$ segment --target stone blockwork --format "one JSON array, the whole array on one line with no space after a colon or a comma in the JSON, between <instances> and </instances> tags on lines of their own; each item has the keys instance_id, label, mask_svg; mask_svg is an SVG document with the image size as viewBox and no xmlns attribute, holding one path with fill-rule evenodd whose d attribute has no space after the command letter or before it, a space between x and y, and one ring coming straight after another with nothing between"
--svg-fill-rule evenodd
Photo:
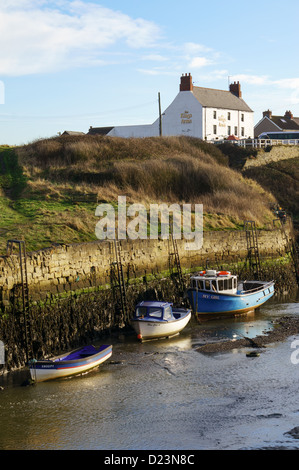
<instances>
[{"instance_id":1,"label":"stone blockwork","mask_svg":"<svg viewBox=\"0 0 299 470\"><path fill-rule=\"evenodd\" d=\"M130 320L135 304L141 300L168 300L180 306L185 300L176 276L165 276L169 268L169 255L174 250L167 240L121 241L121 250L125 279L139 278L135 282L127 283L126 288L127 311L125 315L120 307L117 290L105 288L110 282L110 266L114 259L114 243L110 241L69 245L58 245L36 252L28 253L28 277L30 298L38 300L49 299L49 302L32 302L26 315L16 302L21 295L19 266L17 255L0 257L0 292L2 296L2 313L0 317L0 337L5 346L5 365L0 368L0 374L24 367L28 359L48 358L95 341L103 341L104 337L125 332L131 334ZM178 240L178 246L182 268L193 270L204 267L208 258L211 266L234 266L235 273L249 279L252 274L245 266L244 261L247 254L245 232L231 232L205 232L203 247L197 252L185 251L186 240ZM264 263L262 276L266 280L276 279L276 290L282 292L295 285L295 280L293 271L288 264L281 263L279 259L277 263ZM280 230L259 231L259 245L261 255L277 257L285 254L285 238ZM103 285L104 289L87 289L81 293L80 289ZM189 277L188 273L184 273L184 282L187 287ZM151 274L161 274L158 276L148 276Z\"/></svg>"},{"instance_id":2,"label":"stone blockwork","mask_svg":"<svg viewBox=\"0 0 299 470\"><path fill-rule=\"evenodd\" d=\"M299 146L293 145L277 145L272 147L271 151L265 151L264 149L260 149L256 157L247 159L245 164L243 170L253 167L257 167L267 165L271 163L283 160L287 160L299 157Z\"/></svg>"},{"instance_id":3,"label":"stone blockwork","mask_svg":"<svg viewBox=\"0 0 299 470\"><path fill-rule=\"evenodd\" d=\"M115 259L113 241L98 241L90 243L55 245L43 250L27 253L27 267L30 298L34 300L42 299L69 291L77 291L84 288L110 285L110 270L111 264ZM220 264L231 261L237 262L245 259L247 252L245 231L220 231L218 232L204 232L202 249L195 251L187 251L185 238L177 241L182 269L183 268L192 270L205 265L207 258L211 264L216 263ZM152 274L163 273L169 269L169 256L173 251L171 243L167 240L124 240L120 241L122 260L125 277L130 279ZM0 300L2 306L9 305L14 292L18 291L21 280L20 268L18 254L0 257ZM282 256L285 252L286 239L280 229L266 231L258 231L258 242L261 256Z\"/></svg>"}]
</instances>

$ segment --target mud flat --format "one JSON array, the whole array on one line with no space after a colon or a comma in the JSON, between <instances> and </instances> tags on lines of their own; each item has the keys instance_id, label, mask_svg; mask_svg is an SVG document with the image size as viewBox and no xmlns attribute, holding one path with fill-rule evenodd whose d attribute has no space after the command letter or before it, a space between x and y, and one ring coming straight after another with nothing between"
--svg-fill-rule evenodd
<instances>
[{"instance_id":1,"label":"mud flat","mask_svg":"<svg viewBox=\"0 0 299 470\"><path fill-rule=\"evenodd\" d=\"M266 345L286 340L290 336L299 334L299 318L296 318L287 316L283 316L278 320L273 321L273 329L263 335L260 335L254 338L243 337L243 338L235 340L230 340L205 344L198 347L197 351L201 353L219 353L228 351L235 349L250 347L250 348L261 349L266 347Z\"/></svg>"}]
</instances>

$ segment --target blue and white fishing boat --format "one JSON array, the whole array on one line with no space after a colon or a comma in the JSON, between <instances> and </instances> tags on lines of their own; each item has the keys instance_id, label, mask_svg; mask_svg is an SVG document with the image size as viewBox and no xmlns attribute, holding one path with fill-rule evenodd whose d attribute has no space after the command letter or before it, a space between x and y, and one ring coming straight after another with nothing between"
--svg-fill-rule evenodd
<instances>
[{"instance_id":1,"label":"blue and white fishing boat","mask_svg":"<svg viewBox=\"0 0 299 470\"><path fill-rule=\"evenodd\" d=\"M170 337L178 334L188 323L191 317L191 309L174 308L170 302L150 301L142 301L136 306L134 316L131 322L137 334L137 338L141 340L141 341L153 339Z\"/></svg>"},{"instance_id":2,"label":"blue and white fishing boat","mask_svg":"<svg viewBox=\"0 0 299 470\"><path fill-rule=\"evenodd\" d=\"M90 345L71 352L66 355L60 356L52 360L33 360L29 361L29 367L32 381L39 382L75 375L84 373L96 367L108 359L112 354L112 345L103 345L97 349L94 346Z\"/></svg>"},{"instance_id":3,"label":"blue and white fishing boat","mask_svg":"<svg viewBox=\"0 0 299 470\"><path fill-rule=\"evenodd\" d=\"M259 307L272 297L274 293L274 281L267 282L265 281L244 281L238 282L237 276L232 274L228 271L207 270L199 273L191 277L190 282L190 286L187 290L188 297L193 311L197 316L204 315L220 315L224 314L233 315L248 313L253 311Z\"/></svg>"}]
</instances>

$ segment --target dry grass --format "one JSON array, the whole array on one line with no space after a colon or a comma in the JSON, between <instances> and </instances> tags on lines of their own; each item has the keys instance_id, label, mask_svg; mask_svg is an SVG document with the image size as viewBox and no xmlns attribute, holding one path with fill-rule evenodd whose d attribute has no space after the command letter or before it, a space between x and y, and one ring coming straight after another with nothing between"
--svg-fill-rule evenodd
<instances>
[{"instance_id":1,"label":"dry grass","mask_svg":"<svg viewBox=\"0 0 299 470\"><path fill-rule=\"evenodd\" d=\"M283 159L282 160L268 163L263 166L246 168L243 172L243 175L247 177L254 178L262 187L276 195L277 200L282 207L290 214L292 214L294 223L298 231L299 229L299 157L295 158Z\"/></svg>"},{"instance_id":2,"label":"dry grass","mask_svg":"<svg viewBox=\"0 0 299 470\"><path fill-rule=\"evenodd\" d=\"M101 200L115 200L117 195L125 194L130 202L150 203L154 201L170 203L202 203L206 212L232 217L236 223L240 224L245 220L256 220L257 224L262 224L271 219L270 206L275 200L271 194L264 190L254 181L244 178L238 173L226 167L215 163L211 164L193 157L184 155L161 160L153 159L142 162L120 162L114 165L114 178L112 183L108 182L99 189L98 195Z\"/></svg>"},{"instance_id":3,"label":"dry grass","mask_svg":"<svg viewBox=\"0 0 299 470\"><path fill-rule=\"evenodd\" d=\"M111 138L104 136L89 136L88 135L79 137L73 136L58 137L50 139L38 140L32 143L17 149L19 157L20 164L32 167L36 166L42 169L57 168L65 168L72 164L86 171L86 165L91 169L99 169L102 165L115 160L145 160L151 158L163 158L173 154L185 154L196 157L200 156L208 160L215 159L224 164L227 164L227 159L217 147L194 138L176 137L125 139L115 137Z\"/></svg>"},{"instance_id":4,"label":"dry grass","mask_svg":"<svg viewBox=\"0 0 299 470\"><path fill-rule=\"evenodd\" d=\"M84 136L82 137L62 137L37 141L18 149L19 161L24 168L29 179L27 191L43 194L47 198L60 199L93 194L101 202L114 202L121 195L127 195L127 201L148 204L152 202L181 203L203 203L205 213L214 214L214 221L210 216L208 223L211 228L219 228L241 223L245 220L254 220L261 226L271 219L270 205L275 201L273 196L252 180L242 177L240 173L229 168L227 164L227 158L216 146L203 142L198 139L181 137L130 139L112 138L100 136Z\"/></svg>"}]
</instances>

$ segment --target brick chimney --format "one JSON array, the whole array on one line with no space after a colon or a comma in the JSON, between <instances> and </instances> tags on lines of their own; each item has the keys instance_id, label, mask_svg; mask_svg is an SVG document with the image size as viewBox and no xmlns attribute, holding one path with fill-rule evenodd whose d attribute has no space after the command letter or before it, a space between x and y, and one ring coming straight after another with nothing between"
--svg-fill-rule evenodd
<instances>
[{"instance_id":1,"label":"brick chimney","mask_svg":"<svg viewBox=\"0 0 299 470\"><path fill-rule=\"evenodd\" d=\"M234 84L230 84L230 89L229 91L233 94L239 98L243 97L242 96L241 90L241 86L239 82L239 81L237 82L232 83Z\"/></svg>"},{"instance_id":2,"label":"brick chimney","mask_svg":"<svg viewBox=\"0 0 299 470\"><path fill-rule=\"evenodd\" d=\"M293 115L291 111L286 111L284 117L288 119L293 119Z\"/></svg>"},{"instance_id":3,"label":"brick chimney","mask_svg":"<svg viewBox=\"0 0 299 470\"><path fill-rule=\"evenodd\" d=\"M180 91L193 91L193 88L192 77L190 73L188 75L186 74L182 74L180 84Z\"/></svg>"},{"instance_id":4,"label":"brick chimney","mask_svg":"<svg viewBox=\"0 0 299 470\"><path fill-rule=\"evenodd\" d=\"M272 110L271 112L268 108L268 110L263 112L263 117L267 117L266 116L270 119L272 118Z\"/></svg>"}]
</instances>

